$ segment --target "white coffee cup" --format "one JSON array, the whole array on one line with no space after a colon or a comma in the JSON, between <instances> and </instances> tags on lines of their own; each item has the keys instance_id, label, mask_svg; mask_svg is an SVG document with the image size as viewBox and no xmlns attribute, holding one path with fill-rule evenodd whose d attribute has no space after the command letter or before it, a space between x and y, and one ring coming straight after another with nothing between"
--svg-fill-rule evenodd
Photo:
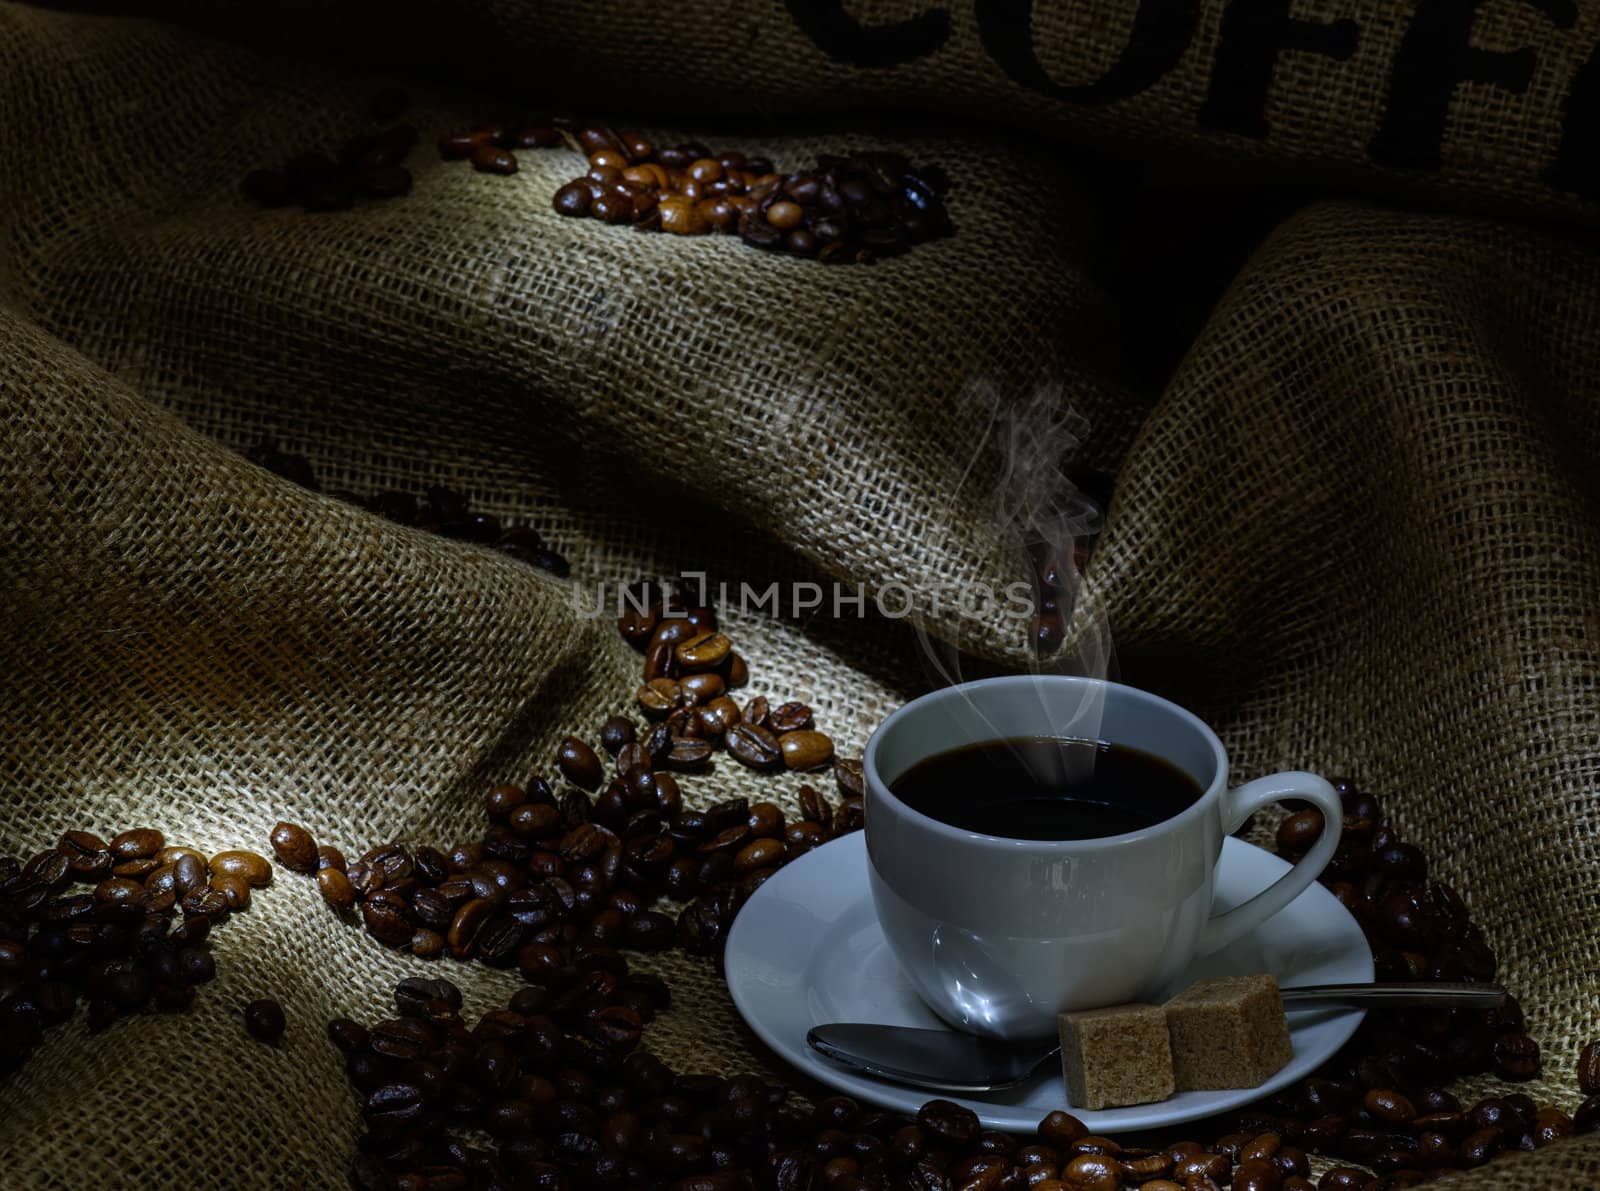
<instances>
[{"instance_id":1,"label":"white coffee cup","mask_svg":"<svg viewBox=\"0 0 1600 1191\"><path fill-rule=\"evenodd\" d=\"M1219 950L1285 907L1312 883L1332 856L1342 825L1341 801L1329 782L1311 773L1286 771L1227 789L1227 760L1221 741L1201 719L1170 701L1125 685L1070 676L1018 676L979 680L939 690L906 704L883 721L865 748L866 832L871 893L885 938L922 999L951 1026L986 1036L1022 1042L1055 1034L1059 1012L1162 997L1194 958ZM965 745L1020 736L1104 740L1161 757L1192 777L1203 792L1191 806L1154 826L1117 836L1084 840L1040 841L985 835L946 824L910 808L893 794L891 785L919 760ZM1224 839L1261 806L1286 799L1305 799L1323 812L1325 831L1309 852L1274 884L1236 908L1213 914L1214 876Z\"/></svg>"}]
</instances>

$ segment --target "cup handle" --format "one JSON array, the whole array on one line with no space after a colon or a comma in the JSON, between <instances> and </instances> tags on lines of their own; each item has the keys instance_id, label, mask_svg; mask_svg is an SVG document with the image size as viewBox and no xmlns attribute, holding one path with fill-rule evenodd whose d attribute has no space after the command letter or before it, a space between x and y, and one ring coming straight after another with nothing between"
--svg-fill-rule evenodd
<instances>
[{"instance_id":1,"label":"cup handle","mask_svg":"<svg viewBox=\"0 0 1600 1191\"><path fill-rule=\"evenodd\" d=\"M1342 803L1336 791L1325 779L1307 772L1286 771L1251 781L1224 793L1222 803L1224 833L1231 834L1255 811L1265 805L1287 799L1310 801L1324 815L1324 831L1309 851L1282 877L1253 897L1233 909L1211 916L1203 930L1196 954L1209 955L1259 926L1299 896L1325 868L1338 844L1342 829Z\"/></svg>"}]
</instances>

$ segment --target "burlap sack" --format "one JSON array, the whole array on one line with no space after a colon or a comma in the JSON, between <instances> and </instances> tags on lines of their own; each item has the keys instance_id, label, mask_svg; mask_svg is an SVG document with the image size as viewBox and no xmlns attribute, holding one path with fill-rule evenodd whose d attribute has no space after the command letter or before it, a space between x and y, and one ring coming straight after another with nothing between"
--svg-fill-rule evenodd
<instances>
[{"instance_id":1,"label":"burlap sack","mask_svg":"<svg viewBox=\"0 0 1600 1191\"><path fill-rule=\"evenodd\" d=\"M1593 522L1596 254L1545 234L1478 221L1319 205L1278 229L1234 282L1150 415L1092 378L1092 346L1060 324L1095 298L1072 265L1095 226L990 223L995 203L1037 210L1042 167L984 151L968 168L1010 160L1007 188L969 190L957 239L875 269L820 278L733 245L637 237L552 222L532 189L430 163L412 199L322 219L245 210L231 190L244 168L344 131L324 109L334 93L355 105L368 86L153 28L0 8L0 192L6 232L0 277L0 851L33 849L67 827L150 824L206 847L261 846L273 820L290 816L345 849L393 837L444 844L477 828L483 786L548 768L553 741L627 706L638 663L607 624L580 615L565 585L496 554L403 530L264 474L234 452L266 437L310 457L327 488L459 486L487 511L533 522L572 559L578 584L685 569L757 583L963 572L992 540L983 501L949 509L952 431L939 422L975 361L1011 397L1050 362L1102 445L1133 441L1089 579L1122 650L1124 677L1181 698L1220 728L1242 778L1285 764L1349 772L1369 782L1483 922L1545 1048L1545 1077L1527 1090L1571 1109L1576 1046L1600 1031L1587 985L1595 960L1593 616L1600 579ZM356 1103L320 1027L337 1013L372 1019L400 975L446 971L478 1012L504 999L514 979L474 966L403 961L332 917L306 881L286 877L218 933L219 976L190 1015L129 1020L96 1037L70 1023L0 1093L0 1168L16 1186L338 1186L357 1128ZM857 751L881 714L922 685L915 638L905 621L730 616L757 690L807 699L845 752ZM667 958L676 1007L650 1027L645 1044L682 1067L737 1069L766 1063L707 962ZM1464 1177L1461 1185L1566 1187L1594 1181L1596 1145L1580 1139ZM669 396L689 420L715 410L741 428L739 455L636 430L606 400L649 411ZM800 411L832 428L815 476L738 401L758 384L767 408ZM696 804L739 792L792 804L797 781L722 767L685 790ZM259 994L281 998L292 1024L278 1051L245 1036L238 1007ZM791 323L862 336L829 355L783 336L776 305ZM720 394L687 383L681 352L729 377ZM944 622L948 636L1004 645L997 622ZM566 306L575 277L601 277L588 306ZM766 338L715 354L740 319ZM962 170L961 141L927 150ZM842 350L871 336L885 362Z\"/></svg>"},{"instance_id":2,"label":"burlap sack","mask_svg":"<svg viewBox=\"0 0 1600 1191\"><path fill-rule=\"evenodd\" d=\"M1355 0L1290 4L1282 0L1040 0L857 0L690 0L672 5L612 4L601 18L585 0L391 6L305 4L299 0L244 6L207 0L153 0L141 8L239 37L274 40L441 74L467 70L512 92L596 103L602 95L695 115L757 111L768 114L891 107L995 118L1080 141L1250 165L1270 175L1303 177L1308 170L1382 192L1400 188L1495 209L1514 206L1592 220L1600 186L1592 151L1600 121L1600 10L1568 0Z\"/></svg>"}]
</instances>

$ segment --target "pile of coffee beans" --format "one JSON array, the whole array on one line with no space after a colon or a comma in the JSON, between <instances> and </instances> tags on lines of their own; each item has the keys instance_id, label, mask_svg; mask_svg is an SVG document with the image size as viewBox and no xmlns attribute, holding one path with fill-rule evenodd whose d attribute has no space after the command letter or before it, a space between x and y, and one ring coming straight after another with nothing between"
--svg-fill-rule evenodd
<instances>
[{"instance_id":1,"label":"pile of coffee beans","mask_svg":"<svg viewBox=\"0 0 1600 1191\"><path fill-rule=\"evenodd\" d=\"M420 136L416 127L397 122L410 104L406 93L396 87L379 92L370 103L368 116L374 127L350 137L332 157L315 149L298 154L278 168L254 170L243 179L240 189L246 198L265 209L297 204L310 212L348 209L358 197L385 199L403 196L412 190L413 176L403 163Z\"/></svg>"},{"instance_id":2,"label":"pile of coffee beans","mask_svg":"<svg viewBox=\"0 0 1600 1191\"><path fill-rule=\"evenodd\" d=\"M764 771L817 769L834 761L833 740L816 730L811 709L798 701L773 702L760 695L740 705L727 693L748 683L748 667L727 636L719 631L711 608L689 605L680 594L667 597L648 583L629 590L618 627L625 639L644 655L641 685L635 693L636 704L653 725L644 744L668 768L686 770L702 769L719 748L747 768Z\"/></svg>"},{"instance_id":3,"label":"pile of coffee beans","mask_svg":"<svg viewBox=\"0 0 1600 1191\"><path fill-rule=\"evenodd\" d=\"M636 1048L643 1028L668 1003L665 985L629 974L622 950L673 946L716 956L740 904L785 861L861 824L860 765L835 761L841 811L811 787L801 789L802 821L789 826L776 804L733 799L700 811L686 809L672 772L672 715L710 710L720 694L670 709L642 741L634 721L613 717L599 733L614 776L594 749L572 737L558 747L557 766L571 787L558 797L542 779L489 792L490 832L480 844L444 852L390 845L367 854L340 879L324 876L339 860L298 829L281 825L272 841L286 865L318 873L325 897L340 910L360 905L369 930L389 945L518 968L530 986L470 1029L458 1019L459 994L443 982L409 982L396 992L402 1018L365 1028L343 1021L329 1028L365 1101L366 1132L351 1173L357 1187L440 1186L723 1188L943 1189L1032 1187L1040 1191L1198 1191L1227 1187L1287 1191L1389 1191L1600 1126L1600 1042L1586 1048L1578 1064L1587 1101L1572 1119L1517 1092L1463 1105L1441 1084L1489 1070L1515 1080L1538 1073L1538 1052L1514 1000L1496 1011L1374 1011L1346 1048L1313 1076L1235 1116L1214 1139L1145 1145L1093 1136L1071 1115L1052 1112L1029 1139L982 1131L974 1114L946 1101L930 1101L913 1120L833 1097L807 1110L761 1080L675 1073ZM1385 826L1377 798L1339 782L1349 825L1324 880L1369 933L1383 978L1490 980L1496 959L1455 893L1428 878L1422 853ZM621 617L621 632L681 688L706 672L743 681L731 647L714 669L667 672L681 644L717 631L713 613L670 596ZM1286 858L1301 856L1322 829L1303 809L1283 821L1278 842ZM1335 1166L1313 1184L1310 1155L1355 1164ZM493 1149L463 1143L453 1129L486 1131ZM688 901L674 921L657 906L663 896ZM688 621L662 642L662 627Z\"/></svg>"},{"instance_id":4,"label":"pile of coffee beans","mask_svg":"<svg viewBox=\"0 0 1600 1191\"><path fill-rule=\"evenodd\" d=\"M270 836L273 849L284 867L314 876L328 906L359 921L378 942L427 959L444 955L517 970L534 983L595 947L657 951L677 945L697 954L718 954L738 908L784 861L861 824L860 794L848 796L840 810L812 786L801 791L806 818L791 824L775 803L728 799L702 811L684 809L677 781L644 744L621 729L621 719L608 721L608 739L617 744L611 779L596 798L588 794L605 778L596 753L573 738L563 743L561 769L574 784L559 794L538 776L523 786L501 783L487 794L488 830L480 840L443 848L397 843L379 844L349 864L337 848L318 844L298 825L280 823ZM839 762L834 771L843 791L859 787L859 768ZM688 902L675 916L658 908L666 897Z\"/></svg>"},{"instance_id":5,"label":"pile of coffee beans","mask_svg":"<svg viewBox=\"0 0 1600 1191\"><path fill-rule=\"evenodd\" d=\"M1040 1191L1205 1191L1226 1187L1275 1191L1390 1191L1600 1128L1600 1041L1577 1056L1584 1103L1572 1117L1516 1091L1463 1104L1444 1085L1486 1071L1516 1082L1538 1075L1541 1055L1514 998L1497 1010L1375 1010L1343 1049L1314 1074L1188 1141L1094 1137L1069 1113L1049 1113L1031 1138L983 1131L971 1111L933 1099L912 1120L834 1096L807 1109L762 1079L676 1073L638 1048L644 1030L670 999L660 979L630 973L624 952L674 947L717 958L741 904L785 862L862 824L863 786L859 762L831 761L842 806L804 785L796 823L774 803L729 799L701 810L686 806L675 774L699 771L719 744L743 764L776 771L786 760L785 733L814 731L810 711L794 701L739 708L726 693L749 682L748 669L710 610L646 584L633 587L618 630L645 655L638 699L647 726L619 715L600 726L600 750L572 736L556 748L561 793L542 777L488 791L486 835L448 850L386 843L352 863L296 825L279 823L270 840L280 863L316 877L323 898L389 947L518 969L528 986L470 1028L460 1017L460 993L446 981L406 980L395 990L399 1016L367 1028L341 1019L329 1027L364 1103L364 1133L351 1177L358 1188L413 1187L843 1188L847 1191L955 1191L1030 1187ZM1385 822L1380 800L1348 781L1337 783L1346 816L1339 848L1321 879L1361 923L1382 979L1490 981L1497 959L1457 893L1429 876L1425 856ZM1324 828L1314 808L1296 808L1277 829L1278 852L1292 860L1306 853ZM777 735L742 746L728 738L742 724ZM1312 1157L1337 1164L1311 1182ZM487 1134L490 1146L468 1143L461 1134Z\"/></svg>"},{"instance_id":6,"label":"pile of coffee beans","mask_svg":"<svg viewBox=\"0 0 1600 1191\"><path fill-rule=\"evenodd\" d=\"M660 149L640 133L600 126L577 129L576 138L589 163L587 173L559 188L551 200L557 213L679 235L736 232L745 244L829 263L862 263L903 252L918 244L950 234L952 228L944 205L945 177L938 167L914 167L898 153L876 152L821 156L811 168L780 174L770 160L736 151L716 152L697 141Z\"/></svg>"},{"instance_id":7,"label":"pile of coffee beans","mask_svg":"<svg viewBox=\"0 0 1600 1191\"><path fill-rule=\"evenodd\" d=\"M213 927L250 905L253 890L270 885L273 869L264 857L245 851L222 852L209 858L194 848L168 844L159 830L137 827L105 839L87 830L74 830L27 859L0 855L0 1079L14 1071L43 1040L46 1030L71 1018L79 1002L86 1001L89 1029L100 1032L119 1018L145 1010L180 1011L192 1004L198 986L213 979L216 967L206 939Z\"/></svg>"},{"instance_id":8,"label":"pile of coffee beans","mask_svg":"<svg viewBox=\"0 0 1600 1191\"><path fill-rule=\"evenodd\" d=\"M471 510L467 496L447 487L433 486L419 499L415 494L398 491L383 491L367 499L346 490L330 490L328 494L402 525L439 534L449 538L493 546L522 561L562 578L570 574L568 559L554 549L530 526L503 526L495 515ZM280 450L270 443L260 443L246 451L246 457L258 465L311 491L322 491L308 459Z\"/></svg>"},{"instance_id":9,"label":"pile of coffee beans","mask_svg":"<svg viewBox=\"0 0 1600 1191\"><path fill-rule=\"evenodd\" d=\"M483 120L469 128L447 134L439 141L440 156L446 160L468 160L477 171L506 176L516 172L519 165L513 151L555 147L565 143L557 124L563 123L551 117L519 115Z\"/></svg>"}]
</instances>

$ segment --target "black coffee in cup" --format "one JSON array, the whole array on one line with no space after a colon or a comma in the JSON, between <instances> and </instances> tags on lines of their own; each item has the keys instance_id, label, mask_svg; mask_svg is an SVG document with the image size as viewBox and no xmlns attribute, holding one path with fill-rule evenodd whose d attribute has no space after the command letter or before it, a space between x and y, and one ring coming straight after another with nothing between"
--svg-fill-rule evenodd
<instances>
[{"instance_id":1,"label":"black coffee in cup","mask_svg":"<svg viewBox=\"0 0 1600 1191\"><path fill-rule=\"evenodd\" d=\"M1173 817L1195 803L1204 791L1193 778L1166 760L1134 748L1102 741L1030 737L982 742L938 753L917 763L888 785L896 796L914 810L961 829L994 836L1032 840L1081 840L1101 838L1142 830Z\"/></svg>"}]
</instances>

